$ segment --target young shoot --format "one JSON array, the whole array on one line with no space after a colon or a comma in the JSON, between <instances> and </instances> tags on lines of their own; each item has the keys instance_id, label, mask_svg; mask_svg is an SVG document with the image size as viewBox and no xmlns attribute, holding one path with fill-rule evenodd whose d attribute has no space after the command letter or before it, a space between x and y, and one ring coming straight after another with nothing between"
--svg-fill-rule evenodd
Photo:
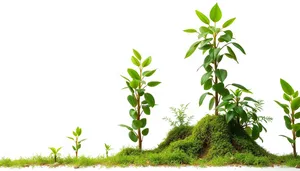
<instances>
[{"instance_id":1,"label":"young shoot","mask_svg":"<svg viewBox=\"0 0 300 171\"><path fill-rule=\"evenodd\" d=\"M50 156L53 156L54 160L54 162L57 162L57 157L61 156L60 155L59 151L60 151L62 147L57 148L51 147L48 148L52 151L51 152Z\"/></svg>"},{"instance_id":2,"label":"young shoot","mask_svg":"<svg viewBox=\"0 0 300 171\"><path fill-rule=\"evenodd\" d=\"M109 145L105 143L104 143L106 154L106 158L108 158L109 154L108 156L109 152L110 151L112 150L111 145Z\"/></svg>"},{"instance_id":3,"label":"young shoot","mask_svg":"<svg viewBox=\"0 0 300 171\"><path fill-rule=\"evenodd\" d=\"M75 155L77 159L78 157L78 152L81 147L81 143L87 139L85 139L79 140L79 137L82 133L82 129L79 127L78 126L74 132L73 130L73 136L75 137L72 137L68 136L70 137L66 137L74 142L74 145L72 147L75 152Z\"/></svg>"},{"instance_id":4,"label":"young shoot","mask_svg":"<svg viewBox=\"0 0 300 171\"><path fill-rule=\"evenodd\" d=\"M189 126L191 121L193 118L193 116L189 116L186 114L186 110L187 110L189 104L183 105L185 104L181 104L179 108L171 107L170 108L171 111L174 115L174 120L171 119L173 118L165 117L162 119L169 122L171 127L188 126Z\"/></svg>"}]
</instances>

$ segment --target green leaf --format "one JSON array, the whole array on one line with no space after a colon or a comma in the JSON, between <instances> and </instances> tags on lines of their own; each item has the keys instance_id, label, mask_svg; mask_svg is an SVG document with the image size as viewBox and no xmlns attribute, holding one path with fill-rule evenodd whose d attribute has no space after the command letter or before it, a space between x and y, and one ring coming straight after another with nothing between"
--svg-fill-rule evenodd
<instances>
[{"instance_id":1,"label":"green leaf","mask_svg":"<svg viewBox=\"0 0 300 171\"><path fill-rule=\"evenodd\" d=\"M225 105L225 107L227 110L231 110L236 107L236 103L229 103Z\"/></svg>"},{"instance_id":2,"label":"green leaf","mask_svg":"<svg viewBox=\"0 0 300 171\"><path fill-rule=\"evenodd\" d=\"M203 93L205 94L202 94L199 100L199 106L201 106L205 98L208 93Z\"/></svg>"},{"instance_id":3,"label":"green leaf","mask_svg":"<svg viewBox=\"0 0 300 171\"><path fill-rule=\"evenodd\" d=\"M284 137L292 144L296 142L292 139L284 135L278 135Z\"/></svg>"},{"instance_id":4,"label":"green leaf","mask_svg":"<svg viewBox=\"0 0 300 171\"><path fill-rule=\"evenodd\" d=\"M284 116L285 124L287 129L291 130L292 128L291 121L289 117L288 116Z\"/></svg>"},{"instance_id":5,"label":"green leaf","mask_svg":"<svg viewBox=\"0 0 300 171\"><path fill-rule=\"evenodd\" d=\"M132 118L133 119L137 119L137 117L138 115L136 110L135 109L131 109L130 108L129 113Z\"/></svg>"},{"instance_id":6,"label":"green leaf","mask_svg":"<svg viewBox=\"0 0 300 171\"><path fill-rule=\"evenodd\" d=\"M233 59L238 63L236 56L233 50L228 46L227 45L227 49L229 53L232 58ZM225 53L225 55L226 55L226 54Z\"/></svg>"},{"instance_id":7,"label":"green leaf","mask_svg":"<svg viewBox=\"0 0 300 171\"><path fill-rule=\"evenodd\" d=\"M82 129L78 127L77 126L76 131L77 135L80 136L82 132Z\"/></svg>"},{"instance_id":8,"label":"green leaf","mask_svg":"<svg viewBox=\"0 0 300 171\"><path fill-rule=\"evenodd\" d=\"M138 138L134 132L132 131L129 132L129 137L133 142L137 142Z\"/></svg>"},{"instance_id":9,"label":"green leaf","mask_svg":"<svg viewBox=\"0 0 300 171\"><path fill-rule=\"evenodd\" d=\"M130 80L126 77L122 75L120 76L126 80L126 81L130 82Z\"/></svg>"},{"instance_id":10,"label":"green leaf","mask_svg":"<svg viewBox=\"0 0 300 171\"><path fill-rule=\"evenodd\" d=\"M211 78L213 72L211 71L206 73L201 77L201 85L202 85L208 80Z\"/></svg>"},{"instance_id":11,"label":"green leaf","mask_svg":"<svg viewBox=\"0 0 300 171\"><path fill-rule=\"evenodd\" d=\"M292 99L290 96L285 93L283 95L283 99L285 99L285 100L290 102Z\"/></svg>"},{"instance_id":12,"label":"green leaf","mask_svg":"<svg viewBox=\"0 0 300 171\"><path fill-rule=\"evenodd\" d=\"M142 123L143 124L141 120L133 120L132 123L132 128L136 130L142 127Z\"/></svg>"},{"instance_id":13,"label":"green leaf","mask_svg":"<svg viewBox=\"0 0 300 171\"><path fill-rule=\"evenodd\" d=\"M121 124L118 126L126 128L131 131L133 131L133 128L130 127L126 125L122 124Z\"/></svg>"},{"instance_id":14,"label":"green leaf","mask_svg":"<svg viewBox=\"0 0 300 171\"><path fill-rule=\"evenodd\" d=\"M248 119L247 113L245 112L241 106L237 106L233 109L235 109L236 113L238 113L240 117L241 119L242 117L242 122L246 122Z\"/></svg>"},{"instance_id":15,"label":"green leaf","mask_svg":"<svg viewBox=\"0 0 300 171\"><path fill-rule=\"evenodd\" d=\"M184 32L191 33L196 33L198 32L194 29L185 29Z\"/></svg>"},{"instance_id":16,"label":"green leaf","mask_svg":"<svg viewBox=\"0 0 300 171\"><path fill-rule=\"evenodd\" d=\"M227 94L227 92L228 90L224 88L224 84L222 83L218 83L214 85L213 86L213 90L215 90L215 91L223 96L226 96Z\"/></svg>"},{"instance_id":17,"label":"green leaf","mask_svg":"<svg viewBox=\"0 0 300 171\"><path fill-rule=\"evenodd\" d=\"M196 10L196 12L195 10L196 14L200 20L204 23L208 25L210 24L210 20L207 18L209 17L207 17L202 13L200 11Z\"/></svg>"},{"instance_id":18,"label":"green leaf","mask_svg":"<svg viewBox=\"0 0 300 171\"><path fill-rule=\"evenodd\" d=\"M232 18L228 20L223 24L223 26L221 27L225 28L229 26L233 23L236 18Z\"/></svg>"},{"instance_id":19,"label":"green leaf","mask_svg":"<svg viewBox=\"0 0 300 171\"><path fill-rule=\"evenodd\" d=\"M140 81L133 79L130 83L130 87L131 87L135 89L139 86Z\"/></svg>"},{"instance_id":20,"label":"green leaf","mask_svg":"<svg viewBox=\"0 0 300 171\"><path fill-rule=\"evenodd\" d=\"M226 115L226 122L228 123L234 118L236 113L232 111L229 111Z\"/></svg>"},{"instance_id":21,"label":"green leaf","mask_svg":"<svg viewBox=\"0 0 300 171\"><path fill-rule=\"evenodd\" d=\"M76 150L75 146L72 146L73 150L76 151Z\"/></svg>"},{"instance_id":22,"label":"green leaf","mask_svg":"<svg viewBox=\"0 0 300 171\"><path fill-rule=\"evenodd\" d=\"M134 91L132 87L131 87L129 82L126 82L127 86L131 92L133 95L134 93Z\"/></svg>"},{"instance_id":23,"label":"green leaf","mask_svg":"<svg viewBox=\"0 0 300 171\"><path fill-rule=\"evenodd\" d=\"M140 80L140 75L139 77L138 71L137 73L134 69L128 68L127 70L128 74L132 77L131 78L138 80Z\"/></svg>"},{"instance_id":24,"label":"green leaf","mask_svg":"<svg viewBox=\"0 0 300 171\"><path fill-rule=\"evenodd\" d=\"M298 97L299 93L297 90L293 95L293 99L294 98Z\"/></svg>"},{"instance_id":25,"label":"green leaf","mask_svg":"<svg viewBox=\"0 0 300 171\"><path fill-rule=\"evenodd\" d=\"M80 143L88 139L83 139L77 142Z\"/></svg>"},{"instance_id":26,"label":"green leaf","mask_svg":"<svg viewBox=\"0 0 300 171\"><path fill-rule=\"evenodd\" d=\"M300 112L298 112L294 114L294 118L297 119L299 119L300 117Z\"/></svg>"},{"instance_id":27,"label":"green leaf","mask_svg":"<svg viewBox=\"0 0 300 171\"><path fill-rule=\"evenodd\" d=\"M149 64L150 66L150 64L152 61L152 57L150 56L144 60L142 64L142 67L147 67Z\"/></svg>"},{"instance_id":28,"label":"green leaf","mask_svg":"<svg viewBox=\"0 0 300 171\"><path fill-rule=\"evenodd\" d=\"M295 123L297 124L292 125L293 130L296 132L300 130L300 123Z\"/></svg>"},{"instance_id":29,"label":"green leaf","mask_svg":"<svg viewBox=\"0 0 300 171\"><path fill-rule=\"evenodd\" d=\"M133 52L136 58L140 60L142 59L141 55L140 54L137 50L133 49Z\"/></svg>"},{"instance_id":30,"label":"green leaf","mask_svg":"<svg viewBox=\"0 0 300 171\"><path fill-rule=\"evenodd\" d=\"M246 55L246 53L242 46L235 42L231 43L237 48L244 54Z\"/></svg>"},{"instance_id":31,"label":"green leaf","mask_svg":"<svg viewBox=\"0 0 300 171\"><path fill-rule=\"evenodd\" d=\"M232 40L233 36L233 35L232 31L228 30L224 31L225 34L220 36L218 39L219 42L230 42Z\"/></svg>"},{"instance_id":32,"label":"green leaf","mask_svg":"<svg viewBox=\"0 0 300 171\"><path fill-rule=\"evenodd\" d=\"M258 138L260 133L259 128L257 125L253 125L252 132L252 139L255 140Z\"/></svg>"},{"instance_id":33,"label":"green leaf","mask_svg":"<svg viewBox=\"0 0 300 171\"><path fill-rule=\"evenodd\" d=\"M300 106L300 97L296 97L298 98L293 99L291 103L291 107L293 110L297 110Z\"/></svg>"},{"instance_id":34,"label":"green leaf","mask_svg":"<svg viewBox=\"0 0 300 171\"><path fill-rule=\"evenodd\" d=\"M291 85L284 80L282 79L280 79L280 83L282 88L285 93L289 95L293 95L294 93L294 91Z\"/></svg>"},{"instance_id":35,"label":"green leaf","mask_svg":"<svg viewBox=\"0 0 300 171\"><path fill-rule=\"evenodd\" d=\"M227 103L228 105L228 101L223 101L214 109L218 109L226 105Z\"/></svg>"},{"instance_id":36,"label":"green leaf","mask_svg":"<svg viewBox=\"0 0 300 171\"><path fill-rule=\"evenodd\" d=\"M204 84L204 90L209 90L212 86L212 79L208 79Z\"/></svg>"},{"instance_id":37,"label":"green leaf","mask_svg":"<svg viewBox=\"0 0 300 171\"><path fill-rule=\"evenodd\" d=\"M144 71L142 75L146 77L149 77L153 75L156 71L156 69L154 70L148 71Z\"/></svg>"},{"instance_id":38,"label":"green leaf","mask_svg":"<svg viewBox=\"0 0 300 171\"><path fill-rule=\"evenodd\" d=\"M210 111L213 107L215 100L215 99L216 98L212 97L209 103L209 109Z\"/></svg>"},{"instance_id":39,"label":"green leaf","mask_svg":"<svg viewBox=\"0 0 300 171\"><path fill-rule=\"evenodd\" d=\"M77 134L77 133L73 131L73 134L76 138Z\"/></svg>"},{"instance_id":40,"label":"green leaf","mask_svg":"<svg viewBox=\"0 0 300 171\"><path fill-rule=\"evenodd\" d=\"M149 132L149 128L146 128L142 130L142 135L147 136Z\"/></svg>"},{"instance_id":41,"label":"green leaf","mask_svg":"<svg viewBox=\"0 0 300 171\"><path fill-rule=\"evenodd\" d=\"M201 42L202 41L198 41L194 43L193 43L190 47L185 56L185 58L187 58L191 56L197 48L198 46Z\"/></svg>"},{"instance_id":42,"label":"green leaf","mask_svg":"<svg viewBox=\"0 0 300 171\"><path fill-rule=\"evenodd\" d=\"M254 99L250 97L244 97L244 100L249 101L255 102L256 103L260 103Z\"/></svg>"},{"instance_id":43,"label":"green leaf","mask_svg":"<svg viewBox=\"0 0 300 171\"><path fill-rule=\"evenodd\" d=\"M132 56L131 59L132 63L137 66L139 67L140 66L140 62L139 61L136 57Z\"/></svg>"},{"instance_id":44,"label":"green leaf","mask_svg":"<svg viewBox=\"0 0 300 171\"><path fill-rule=\"evenodd\" d=\"M156 81L151 81L150 83L149 81L147 85L150 87L154 87L160 84L162 82Z\"/></svg>"},{"instance_id":45,"label":"green leaf","mask_svg":"<svg viewBox=\"0 0 300 171\"><path fill-rule=\"evenodd\" d=\"M296 133L296 137L300 137L300 131L297 131Z\"/></svg>"},{"instance_id":46,"label":"green leaf","mask_svg":"<svg viewBox=\"0 0 300 171\"><path fill-rule=\"evenodd\" d=\"M130 94L127 98L128 102L130 103L132 107L136 107L137 105L137 100L135 99L136 98L131 95Z\"/></svg>"},{"instance_id":47,"label":"green leaf","mask_svg":"<svg viewBox=\"0 0 300 171\"><path fill-rule=\"evenodd\" d=\"M210 19L215 22L217 22L222 18L222 14L221 10L218 5L218 3L216 3L212 8L210 12Z\"/></svg>"},{"instance_id":48,"label":"green leaf","mask_svg":"<svg viewBox=\"0 0 300 171\"><path fill-rule=\"evenodd\" d=\"M144 95L145 99L149 105L150 107L154 107L155 105L155 100L153 96L149 93L145 93Z\"/></svg>"},{"instance_id":49,"label":"green leaf","mask_svg":"<svg viewBox=\"0 0 300 171\"><path fill-rule=\"evenodd\" d=\"M74 141L74 138L72 137L66 137L68 138Z\"/></svg>"},{"instance_id":50,"label":"green leaf","mask_svg":"<svg viewBox=\"0 0 300 171\"><path fill-rule=\"evenodd\" d=\"M141 128L144 128L145 127L147 123L147 119L145 118L143 118L139 121L141 121Z\"/></svg>"},{"instance_id":51,"label":"green leaf","mask_svg":"<svg viewBox=\"0 0 300 171\"><path fill-rule=\"evenodd\" d=\"M139 96L143 96L145 91L145 89L136 89L138 93Z\"/></svg>"},{"instance_id":52,"label":"green leaf","mask_svg":"<svg viewBox=\"0 0 300 171\"><path fill-rule=\"evenodd\" d=\"M215 73L218 79L222 82L224 82L224 81L227 77L227 71L223 69L219 69L215 70Z\"/></svg>"},{"instance_id":53,"label":"green leaf","mask_svg":"<svg viewBox=\"0 0 300 171\"><path fill-rule=\"evenodd\" d=\"M242 90L244 92L249 93L253 94L252 93L250 90L239 84L233 83L234 84L230 84Z\"/></svg>"},{"instance_id":54,"label":"green leaf","mask_svg":"<svg viewBox=\"0 0 300 171\"><path fill-rule=\"evenodd\" d=\"M233 100L234 96L231 94L228 95L223 97L222 98L223 101L228 101Z\"/></svg>"},{"instance_id":55,"label":"green leaf","mask_svg":"<svg viewBox=\"0 0 300 171\"><path fill-rule=\"evenodd\" d=\"M204 26L201 26L199 29L199 30L201 33L207 35L205 34L209 34L207 33L213 34L213 32L211 30Z\"/></svg>"},{"instance_id":56,"label":"green leaf","mask_svg":"<svg viewBox=\"0 0 300 171\"><path fill-rule=\"evenodd\" d=\"M150 115L151 111L149 106L147 105L143 105L142 108L145 114Z\"/></svg>"},{"instance_id":57,"label":"green leaf","mask_svg":"<svg viewBox=\"0 0 300 171\"><path fill-rule=\"evenodd\" d=\"M290 113L289 108L289 106L285 104L283 104L275 100L274 101L281 107L282 107L285 113L288 114Z\"/></svg>"}]
</instances>

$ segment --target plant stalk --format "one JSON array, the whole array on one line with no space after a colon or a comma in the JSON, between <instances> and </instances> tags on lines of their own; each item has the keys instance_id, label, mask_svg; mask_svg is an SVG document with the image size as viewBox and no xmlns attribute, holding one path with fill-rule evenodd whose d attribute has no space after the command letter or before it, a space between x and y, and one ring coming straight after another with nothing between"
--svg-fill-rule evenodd
<instances>
[{"instance_id":1,"label":"plant stalk","mask_svg":"<svg viewBox=\"0 0 300 171\"><path fill-rule=\"evenodd\" d=\"M296 144L296 133L294 129L292 129L292 132L294 143L292 143L293 153L294 157L297 157ZM292 119L292 125L296 124L295 123L295 120L294 115L295 111L293 109L292 111L291 117Z\"/></svg>"},{"instance_id":2,"label":"plant stalk","mask_svg":"<svg viewBox=\"0 0 300 171\"><path fill-rule=\"evenodd\" d=\"M217 107L219 104L219 97L218 97L219 95L217 91L215 91L215 115L219 115ZM218 48L216 46L216 38L217 34L214 34L214 38L213 42L214 40L213 44L214 48ZM214 70L216 71L218 66L217 63L217 59L215 59L214 64ZM217 74L214 74L215 80L215 85L218 84L218 79L216 75Z\"/></svg>"},{"instance_id":3,"label":"plant stalk","mask_svg":"<svg viewBox=\"0 0 300 171\"><path fill-rule=\"evenodd\" d=\"M140 96L141 95L137 94L137 98L138 96L137 100L138 104L137 107L138 113L137 120L140 120L141 114L141 105ZM138 144L139 150L142 150L142 143L141 130L142 129L138 128ZM140 67L140 78L142 78L142 70ZM141 89L141 83L139 83L139 89Z\"/></svg>"}]
</instances>

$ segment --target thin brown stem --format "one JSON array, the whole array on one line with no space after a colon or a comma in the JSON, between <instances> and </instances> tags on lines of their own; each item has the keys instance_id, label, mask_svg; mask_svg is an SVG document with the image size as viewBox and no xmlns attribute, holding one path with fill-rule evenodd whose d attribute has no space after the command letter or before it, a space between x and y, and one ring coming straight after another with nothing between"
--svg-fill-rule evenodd
<instances>
[{"instance_id":1,"label":"thin brown stem","mask_svg":"<svg viewBox=\"0 0 300 171\"><path fill-rule=\"evenodd\" d=\"M137 120L140 120L141 114L142 114L141 109L141 104L140 95L138 95L137 102L138 106L137 104L137 111L138 109L137 114L138 112ZM138 132L138 144L139 150L142 150L142 139L141 134L141 130L139 127ZM140 67L140 76L142 80L142 70ZM139 89L141 89L141 81L139 84Z\"/></svg>"}]
</instances>

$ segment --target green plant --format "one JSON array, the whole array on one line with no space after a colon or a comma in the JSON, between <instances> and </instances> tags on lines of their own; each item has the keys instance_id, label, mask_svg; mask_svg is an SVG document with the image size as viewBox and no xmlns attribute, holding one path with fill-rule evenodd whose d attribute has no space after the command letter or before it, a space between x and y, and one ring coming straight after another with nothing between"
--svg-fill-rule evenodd
<instances>
[{"instance_id":1,"label":"green plant","mask_svg":"<svg viewBox=\"0 0 300 171\"><path fill-rule=\"evenodd\" d=\"M170 108L171 112L175 115L175 120L172 120L172 119L168 117L164 117L163 119L169 122L171 126L171 127L188 126L189 126L191 121L193 118L193 116L189 116L186 114L186 110L187 110L189 104L183 105L185 104L181 104L179 108L171 107Z\"/></svg>"},{"instance_id":2,"label":"green plant","mask_svg":"<svg viewBox=\"0 0 300 171\"><path fill-rule=\"evenodd\" d=\"M49 155L54 157L54 162L57 162L57 158L60 154L61 153L57 153L61 150L62 147L57 148L51 147L48 148L52 151L50 152L52 153Z\"/></svg>"},{"instance_id":3,"label":"green plant","mask_svg":"<svg viewBox=\"0 0 300 171\"><path fill-rule=\"evenodd\" d=\"M240 89L236 89L235 91L231 90L231 94L227 95L222 98L223 101L216 107L221 111L225 111L226 115L226 119L227 123L234 119L237 123L241 125L252 138L254 140L258 139L259 137L263 142L263 140L260 135L260 133L264 130L266 133L267 131L263 124L263 121L267 123L268 122L272 121L272 117L258 116L257 113L258 112L262 110L263 101L259 100L256 100L252 98L247 96L243 96L243 92L249 93L249 91L244 91Z\"/></svg>"},{"instance_id":4,"label":"green plant","mask_svg":"<svg viewBox=\"0 0 300 171\"><path fill-rule=\"evenodd\" d=\"M142 57L139 52L133 49L134 56L131 57L131 60L134 65L138 67L137 71L131 68L128 68L127 71L130 77L130 79L124 76L122 76L125 80L128 87L124 87L129 89L131 94L126 98L132 107L129 111L129 114L133 120L131 126L123 125L125 124L120 124L119 126L127 128L129 131L129 138L134 142L138 142L138 146L141 151L142 149L142 145L143 137L149 134L149 128L145 128L147 123L147 118L142 118L142 114L150 115L151 111L150 108L153 108L155 105L155 100L153 96L149 92L145 92L147 87L154 87L162 83L158 81L151 81L147 83L145 79L153 75L156 71L156 69L152 70L148 70L144 71L145 68L151 64L152 60L151 56L147 57L143 62Z\"/></svg>"},{"instance_id":5,"label":"green plant","mask_svg":"<svg viewBox=\"0 0 300 171\"><path fill-rule=\"evenodd\" d=\"M109 145L105 143L104 144L106 153L106 157L108 157L109 150L110 152L112 150L111 145Z\"/></svg>"},{"instance_id":6,"label":"green plant","mask_svg":"<svg viewBox=\"0 0 300 171\"><path fill-rule=\"evenodd\" d=\"M217 27L217 22L219 22L222 17L222 13L217 3L212 8L210 12L210 17L212 24L208 18L204 14L197 10L196 9L196 14L198 17L206 26L201 26L198 31L195 29L187 29L183 32L192 33L196 33L198 36L198 40L191 45L185 56L185 59L189 57L194 53L197 48L202 50L203 54L207 54L202 65L199 68L203 67L205 70L205 74L201 78L201 84L204 88L204 90L213 90L214 94L210 92L207 92L201 95L199 102L199 106L201 106L206 96L208 95L212 97L209 103L209 107L210 111L215 105L215 115L219 114L217 106L219 105L221 98L227 96L230 92L224 84L224 82L227 77L227 71L224 69L218 68L222 60L224 55L229 58L234 60L238 63L237 57L231 46L232 45L238 49L243 53L246 54L242 46L234 41L233 33L231 30L227 30L227 27L231 25L234 22L235 18L232 18L226 21L221 28ZM238 88L248 91L244 86L237 84L230 84ZM226 48L226 52L223 52L225 49Z\"/></svg>"},{"instance_id":7,"label":"green plant","mask_svg":"<svg viewBox=\"0 0 300 171\"><path fill-rule=\"evenodd\" d=\"M66 137L74 141L75 145L73 146L72 147L75 152L75 155L77 159L78 157L78 152L81 147L81 143L87 139L85 139L79 140L79 137L82 133L82 129L79 127L78 126L74 132L73 130L73 136L75 137Z\"/></svg>"},{"instance_id":8,"label":"green plant","mask_svg":"<svg viewBox=\"0 0 300 171\"><path fill-rule=\"evenodd\" d=\"M280 83L283 91L284 91L283 98L285 100L289 103L288 104L280 103L281 102L275 100L276 103L281 107L282 107L286 115L284 115L284 119L285 123L287 129L291 130L292 134L292 138L289 137L284 135L279 135L286 138L291 144L293 149L293 154L295 158L297 156L296 145L296 138L300 136L300 123L296 123L296 119L300 119L300 113L299 111L297 112L300 106L300 97L297 96L299 95L298 91L295 91L289 83L282 79L280 79Z\"/></svg>"}]
</instances>

